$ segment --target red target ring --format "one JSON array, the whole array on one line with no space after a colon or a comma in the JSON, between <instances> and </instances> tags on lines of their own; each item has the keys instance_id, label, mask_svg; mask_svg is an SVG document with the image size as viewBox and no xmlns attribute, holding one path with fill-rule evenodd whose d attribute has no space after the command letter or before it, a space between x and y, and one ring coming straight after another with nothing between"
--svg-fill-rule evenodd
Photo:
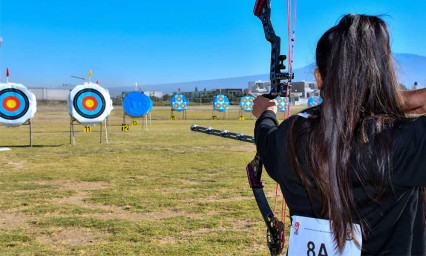
<instances>
[{"instance_id":1,"label":"red target ring","mask_svg":"<svg viewBox=\"0 0 426 256\"><path fill-rule=\"evenodd\" d=\"M15 111L19 109L20 105L20 101L17 97L13 96L7 96L3 101L3 105L2 103L3 108L7 110L8 111Z\"/></svg>"},{"instance_id":2,"label":"red target ring","mask_svg":"<svg viewBox=\"0 0 426 256\"><path fill-rule=\"evenodd\" d=\"M87 96L82 99L82 107L87 110L90 111L94 111L98 106L98 100L94 98L96 97L91 96Z\"/></svg>"}]
</instances>

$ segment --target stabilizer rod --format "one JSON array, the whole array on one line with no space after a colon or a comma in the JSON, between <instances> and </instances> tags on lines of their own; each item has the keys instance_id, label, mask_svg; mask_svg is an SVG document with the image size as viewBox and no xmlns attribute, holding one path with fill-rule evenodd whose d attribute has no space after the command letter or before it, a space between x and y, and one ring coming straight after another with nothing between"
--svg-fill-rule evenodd
<instances>
[{"instance_id":1,"label":"stabilizer rod","mask_svg":"<svg viewBox=\"0 0 426 256\"><path fill-rule=\"evenodd\" d=\"M211 135L219 136L225 138L232 139L245 142L254 143L255 141L253 136L246 135L243 133L238 133L230 132L226 130L220 130L214 129L210 127L202 127L195 124L191 126L191 130L197 132L199 132Z\"/></svg>"}]
</instances>

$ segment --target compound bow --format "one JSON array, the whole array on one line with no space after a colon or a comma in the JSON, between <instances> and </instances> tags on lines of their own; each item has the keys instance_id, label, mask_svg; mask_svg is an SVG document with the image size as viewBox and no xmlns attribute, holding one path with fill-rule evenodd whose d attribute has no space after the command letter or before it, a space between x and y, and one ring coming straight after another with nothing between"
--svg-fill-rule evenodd
<instances>
[{"instance_id":1,"label":"compound bow","mask_svg":"<svg viewBox=\"0 0 426 256\"><path fill-rule=\"evenodd\" d=\"M294 77L292 70L292 49L294 41L294 29L292 38L290 40L290 18L288 19L289 25L289 45L288 58L289 72L283 72L286 68L284 62L288 56L280 54L280 47L281 39L275 33L271 21L271 11L270 0L256 0L253 12L262 22L266 40L271 43L271 57L270 72L271 90L269 94L262 95L270 99L274 99L278 96L284 97L288 97L291 86L291 81ZM257 153L253 160L247 165L246 170L249 183L267 228L267 243L271 255L277 255L281 253L283 249L285 240L285 224L277 218L269 205L263 189L263 183L261 178L263 165L261 159ZM211 128L206 128L194 125L192 125L190 130L242 141L254 143L254 138L240 133L235 133L224 130L218 130ZM287 0L287 9L288 17L290 17L290 0Z\"/></svg>"},{"instance_id":2,"label":"compound bow","mask_svg":"<svg viewBox=\"0 0 426 256\"><path fill-rule=\"evenodd\" d=\"M291 86L291 81L294 77L294 73L292 73L292 52L294 40L294 29L292 38L290 40L290 0L287 0L287 6L289 37L289 56L288 60L289 68L289 72L283 72L286 68L283 62L287 59L287 55L281 55L280 46L281 41L280 37L276 35L271 22L271 9L270 0L256 0L253 12L261 21L263 26L265 37L271 44L271 54L270 73L271 89L270 93L263 96L274 100L277 96L288 97ZM283 221L278 220L275 216L269 205L263 190L263 186L261 178L263 164L257 153L253 160L246 166L247 175L257 203L267 227L267 243L271 255L277 255L282 252L285 240L285 227ZM282 214L284 219L284 209L282 209ZM290 115L290 110L287 111L288 115Z\"/></svg>"}]
</instances>

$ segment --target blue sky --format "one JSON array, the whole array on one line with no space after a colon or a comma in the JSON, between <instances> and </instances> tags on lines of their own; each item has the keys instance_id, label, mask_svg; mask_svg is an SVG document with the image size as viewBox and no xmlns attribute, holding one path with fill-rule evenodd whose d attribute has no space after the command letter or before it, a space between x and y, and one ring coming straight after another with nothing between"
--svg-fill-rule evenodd
<instances>
[{"instance_id":1,"label":"blue sky","mask_svg":"<svg viewBox=\"0 0 426 256\"><path fill-rule=\"evenodd\" d=\"M29 87L52 87L64 84L74 85L83 82L70 76L87 77L88 70L93 69L92 80L98 80L103 87L131 86L136 82L140 85L176 83L177 87L180 82L234 77L269 73L270 45L265 39L260 21L252 13L255 0L119 0L76 0L68 1L0 0L0 35L3 39L0 55L1 80L5 81L5 68L10 67L10 81L21 83ZM294 54L294 68L302 67L314 62L315 45L322 33L337 22L342 15L349 13L358 13L382 15L390 27L392 39L392 50L397 53L411 53L426 56L426 23L424 19L426 0L399 1L393 0L323 0L319 1L299 0L297 4L296 38ZM282 39L282 51L287 52L287 27L286 0L272 0L272 21L276 32Z\"/></svg>"}]
</instances>

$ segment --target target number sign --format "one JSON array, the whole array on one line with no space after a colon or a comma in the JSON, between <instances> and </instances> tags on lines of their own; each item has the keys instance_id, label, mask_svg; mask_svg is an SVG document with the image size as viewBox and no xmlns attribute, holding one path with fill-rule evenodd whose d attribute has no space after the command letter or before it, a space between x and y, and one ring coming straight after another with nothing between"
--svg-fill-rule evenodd
<instances>
[{"instance_id":1,"label":"target number sign","mask_svg":"<svg viewBox=\"0 0 426 256\"><path fill-rule=\"evenodd\" d=\"M356 245L355 240L359 242L362 246L362 238L360 224L354 224L354 236L348 235L345 246L341 254L336 250L333 236L333 232L330 227L330 221L328 220L292 215L291 220L292 218L292 223L288 248L288 255L305 255L309 256L324 255L340 255L338 256L349 255L357 256L361 255L361 249Z\"/></svg>"},{"instance_id":2,"label":"target number sign","mask_svg":"<svg viewBox=\"0 0 426 256\"><path fill-rule=\"evenodd\" d=\"M129 131L129 125L127 124L122 124L121 129L123 131Z\"/></svg>"},{"instance_id":3,"label":"target number sign","mask_svg":"<svg viewBox=\"0 0 426 256\"><path fill-rule=\"evenodd\" d=\"M12 83L0 83L0 125L11 126L18 126L24 123L29 119L33 117L36 111L36 100L35 95L31 92L24 86L20 84Z\"/></svg>"},{"instance_id":4,"label":"target number sign","mask_svg":"<svg viewBox=\"0 0 426 256\"><path fill-rule=\"evenodd\" d=\"M137 120L133 120L132 122L132 126L138 126L138 121Z\"/></svg>"},{"instance_id":5,"label":"target number sign","mask_svg":"<svg viewBox=\"0 0 426 256\"><path fill-rule=\"evenodd\" d=\"M97 84L91 83L87 83L85 84L76 86L70 93L68 101L68 108L69 112L76 120L85 125L92 125L104 121L106 117L108 117L110 113L113 108L111 99L108 91Z\"/></svg>"},{"instance_id":6,"label":"target number sign","mask_svg":"<svg viewBox=\"0 0 426 256\"><path fill-rule=\"evenodd\" d=\"M85 133L89 133L92 132L92 126L84 126L83 130Z\"/></svg>"}]
</instances>

